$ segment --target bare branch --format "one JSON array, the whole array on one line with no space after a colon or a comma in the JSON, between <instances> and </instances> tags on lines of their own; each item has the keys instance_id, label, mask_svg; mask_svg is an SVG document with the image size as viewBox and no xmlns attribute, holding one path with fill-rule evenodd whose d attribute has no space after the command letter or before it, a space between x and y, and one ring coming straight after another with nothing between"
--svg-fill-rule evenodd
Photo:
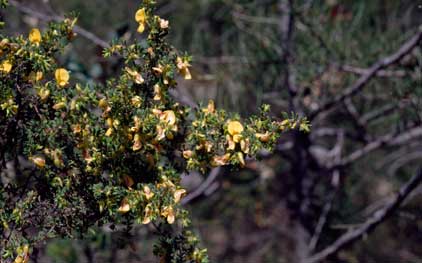
<instances>
[{"instance_id":1,"label":"bare branch","mask_svg":"<svg viewBox=\"0 0 422 263\"><path fill-rule=\"evenodd\" d=\"M317 246L322 232L328 220L328 218L330 211L331 211L334 200L338 192L338 187L340 179L340 173L338 170L334 170L336 171L333 171L332 180L331 184L334 188L329 194L326 200L325 204L323 208L317 224L313 235L310 241L308 248L309 252L313 252Z\"/></svg>"},{"instance_id":2,"label":"bare branch","mask_svg":"<svg viewBox=\"0 0 422 263\"><path fill-rule=\"evenodd\" d=\"M353 96L361 91L370 80L382 69L400 61L403 57L409 53L418 45L422 38L422 29L419 29L417 33L410 39L401 46L396 52L389 56L381 59L372 66L367 70L366 74L362 75L353 85L349 87L341 94L335 97L333 100L326 103L310 114L310 118L311 120L321 113L326 111L338 105L346 99Z\"/></svg>"},{"instance_id":3,"label":"bare branch","mask_svg":"<svg viewBox=\"0 0 422 263\"><path fill-rule=\"evenodd\" d=\"M14 0L10 0L9 2L11 6L13 6L19 11L28 15L39 19L46 22L55 21L63 21L64 19L65 18L57 15L50 15L44 14L26 7L18 2ZM91 32L79 26L75 25L73 29L74 31L83 37L89 40L95 44L103 48L108 48L109 44Z\"/></svg>"},{"instance_id":4,"label":"bare branch","mask_svg":"<svg viewBox=\"0 0 422 263\"><path fill-rule=\"evenodd\" d=\"M400 145L418 137L422 137L422 126L417 126L402 133L397 135L392 133L385 135L380 138L365 145L364 147L357 150L345 157L338 163L336 163L329 168L334 168L343 167L349 165L359 159L367 155L367 154L384 146L393 146Z\"/></svg>"},{"instance_id":5,"label":"bare branch","mask_svg":"<svg viewBox=\"0 0 422 263\"><path fill-rule=\"evenodd\" d=\"M395 197L390 200L380 209L374 213L372 217L355 229L350 230L341 236L331 245L327 247L321 251L308 258L305 262L308 263L313 263L320 262L330 256L336 253L340 250L346 246L351 244L355 241L366 235L376 227L384 221L399 208L402 203L413 190L421 183L422 179L422 168L420 168L418 172L403 186L395 196Z\"/></svg>"},{"instance_id":6,"label":"bare branch","mask_svg":"<svg viewBox=\"0 0 422 263\"><path fill-rule=\"evenodd\" d=\"M297 93L297 88L295 84L295 76L292 67L293 49L292 42L294 25L295 21L295 17L293 7L293 0L281 0L279 4L279 10L284 13L280 20L279 27L282 37L281 41L283 48L283 55L280 61L283 63L284 69L283 75L284 79L283 85L287 88L290 96L290 110L294 110L294 98Z\"/></svg>"},{"instance_id":7,"label":"bare branch","mask_svg":"<svg viewBox=\"0 0 422 263\"><path fill-rule=\"evenodd\" d=\"M381 77L389 78L391 77L398 78L402 78L406 76L406 71L402 70L393 71L385 70L379 70L376 74L376 76ZM348 65L344 65L339 68L341 69L342 71L359 75L365 75L369 73L369 69L356 67Z\"/></svg>"},{"instance_id":8,"label":"bare branch","mask_svg":"<svg viewBox=\"0 0 422 263\"><path fill-rule=\"evenodd\" d=\"M317 246L321 235L324 228L328 220L329 213L331 212L332 206L339 189L340 181L340 170L333 170L331 178L331 191L328 195L324 206L321 213L317 224L312 237L309 244L308 249L309 253L313 252ZM332 151L333 151L334 155L335 161L340 161L341 155L344 145L344 132L341 130L337 130L337 142Z\"/></svg>"},{"instance_id":9,"label":"bare branch","mask_svg":"<svg viewBox=\"0 0 422 263\"><path fill-rule=\"evenodd\" d=\"M221 171L221 167L217 167L212 170L206 179L196 190L189 194L181 200L181 205L185 205L191 202L206 192L209 187L213 184L220 173Z\"/></svg>"}]
</instances>

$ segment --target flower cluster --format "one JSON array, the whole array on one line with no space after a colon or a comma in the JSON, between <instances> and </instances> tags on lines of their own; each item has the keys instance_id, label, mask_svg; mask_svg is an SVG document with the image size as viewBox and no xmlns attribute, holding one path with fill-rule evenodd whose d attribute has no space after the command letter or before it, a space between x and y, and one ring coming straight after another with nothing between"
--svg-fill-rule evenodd
<instances>
[{"instance_id":1,"label":"flower cluster","mask_svg":"<svg viewBox=\"0 0 422 263\"><path fill-rule=\"evenodd\" d=\"M225 165L244 166L246 158L255 156L260 149L271 149L283 131L299 126L305 130L308 126L307 121L297 118L274 121L267 116L268 107L264 106L261 115L243 121L237 116L215 108L214 102L210 101L206 108L191 109L176 102L170 95L169 90L176 87L176 81L179 76L187 80L192 79L190 57L181 54L165 41L169 28L169 22L153 14L154 1L144 0L142 7L135 13L135 20L138 24L139 37L145 38L145 44L135 40L131 45L120 40L104 51L105 58L117 53L124 61L120 77L109 80L105 86L81 85L72 81L72 73L56 62L55 54L63 48L63 43L73 37L72 27L77 20L67 19L61 23L51 24L48 30L32 29L27 37L10 38L1 36L0 53L0 134L7 134L7 140L0 140L2 164L24 155L32 164L26 184L16 180L2 186L0 190L6 201L0 203L0 232L11 237L0 242L0 250L4 258L15 258L15 262L27 262L31 247L47 237L63 236L72 237L74 231L86 232L88 228L110 222L130 225L134 222L141 224L156 223L186 227L189 221L186 212L180 207L180 201L187 192L180 185L181 174L187 170L207 171L212 167ZM197 262L206 262L206 251L194 248L197 243L190 238L192 247L185 256ZM26 233L27 228L33 229L37 234ZM160 250L158 255L169 255Z\"/></svg>"}]
</instances>

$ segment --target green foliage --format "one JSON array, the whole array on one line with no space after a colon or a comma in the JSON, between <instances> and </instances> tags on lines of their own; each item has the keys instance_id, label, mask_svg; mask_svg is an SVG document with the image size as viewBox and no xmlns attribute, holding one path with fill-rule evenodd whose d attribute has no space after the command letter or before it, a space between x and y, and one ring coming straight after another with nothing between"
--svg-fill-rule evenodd
<instances>
[{"instance_id":1,"label":"green foliage","mask_svg":"<svg viewBox=\"0 0 422 263\"><path fill-rule=\"evenodd\" d=\"M193 109L180 105L169 95L169 90L176 87L178 75L190 80L190 57L180 53L167 43L168 21L154 15L154 1L144 0L135 17L143 40L129 43L125 40L117 41L103 53L105 57L118 56L125 62L118 78L108 80L106 85L84 85L72 82L72 72L60 67L56 57L74 36L72 29L77 20L69 18L60 23L51 23L44 32L32 28L28 38L21 36L14 37L0 36L0 137L2 170L11 162L16 172L10 181L2 184L0 190L4 201L0 202L0 232L3 237L0 245L3 258L8 261L15 258L15 262L26 262L33 246L49 238L58 237L75 238L93 226L100 226L110 222L130 226L134 224L159 224L158 232L163 237L154 251L167 262L207 262L206 251L197 247L199 241L183 228L190 226L187 214L180 206L179 201L187 191L180 187L180 175L187 170L208 171L211 167L227 165L245 166L245 157L253 157L261 149L271 149L281 132L298 127L301 131L309 131L309 122L296 116L276 121L267 116L269 108L264 106L261 114L243 121L237 116L215 108L212 100L204 110L200 107ZM174 229L183 229L179 234L173 235L171 226L175 223Z\"/></svg>"}]
</instances>

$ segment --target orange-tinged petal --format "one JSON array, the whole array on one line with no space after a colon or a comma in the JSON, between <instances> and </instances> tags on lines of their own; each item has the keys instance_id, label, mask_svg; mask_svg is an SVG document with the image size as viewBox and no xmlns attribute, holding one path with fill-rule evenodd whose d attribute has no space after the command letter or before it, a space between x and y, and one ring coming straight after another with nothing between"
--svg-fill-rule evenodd
<instances>
[{"instance_id":1,"label":"orange-tinged petal","mask_svg":"<svg viewBox=\"0 0 422 263\"><path fill-rule=\"evenodd\" d=\"M45 167L45 163L46 163L44 158L40 156L37 156L32 158L32 162L39 168L43 168Z\"/></svg>"},{"instance_id":2,"label":"orange-tinged petal","mask_svg":"<svg viewBox=\"0 0 422 263\"><path fill-rule=\"evenodd\" d=\"M181 199L186 193L186 190L184 189L179 189L175 191L173 197L174 195L174 199L175 203L178 203Z\"/></svg>"},{"instance_id":3,"label":"orange-tinged petal","mask_svg":"<svg viewBox=\"0 0 422 263\"><path fill-rule=\"evenodd\" d=\"M176 117L174 111L170 110L165 110L167 111L164 111L160 117L160 119L165 121L166 122L170 125L174 125L176 122Z\"/></svg>"},{"instance_id":4,"label":"orange-tinged petal","mask_svg":"<svg viewBox=\"0 0 422 263\"><path fill-rule=\"evenodd\" d=\"M149 187L150 186L145 185L143 188L143 191L147 200L150 200L154 195L154 194Z\"/></svg>"},{"instance_id":5,"label":"orange-tinged petal","mask_svg":"<svg viewBox=\"0 0 422 263\"><path fill-rule=\"evenodd\" d=\"M124 198L121 203L120 208L119 206L118 212L123 213L121 214L126 213L130 211L130 206L127 199L125 198Z\"/></svg>"},{"instance_id":6,"label":"orange-tinged petal","mask_svg":"<svg viewBox=\"0 0 422 263\"><path fill-rule=\"evenodd\" d=\"M134 185L134 180L132 179L133 178L127 175L124 175L123 178L124 184L125 182L126 187L130 188L131 187Z\"/></svg>"}]
</instances>

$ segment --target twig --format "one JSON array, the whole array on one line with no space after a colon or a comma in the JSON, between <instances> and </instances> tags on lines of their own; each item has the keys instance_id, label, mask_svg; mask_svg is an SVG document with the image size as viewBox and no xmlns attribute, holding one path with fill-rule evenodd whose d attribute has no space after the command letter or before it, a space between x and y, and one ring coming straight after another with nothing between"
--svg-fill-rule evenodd
<instances>
[{"instance_id":1,"label":"twig","mask_svg":"<svg viewBox=\"0 0 422 263\"><path fill-rule=\"evenodd\" d=\"M406 76L406 71L402 70L393 71L385 70L379 70L376 74L376 76L381 77L390 78L388 77L402 78ZM344 65L339 68L339 69L345 72L351 73L359 75L364 75L369 73L369 69L356 67L348 65Z\"/></svg>"},{"instance_id":2,"label":"twig","mask_svg":"<svg viewBox=\"0 0 422 263\"><path fill-rule=\"evenodd\" d=\"M422 29L419 29L417 33L410 39L401 46L396 52L389 56L381 59L372 66L367 70L366 74L362 75L353 85L348 88L341 94L335 97L333 100L326 103L310 114L310 118L311 120L321 113L326 111L337 105L338 105L346 99L360 92L367 83L382 69L400 61L403 57L409 53L418 45L422 38Z\"/></svg>"},{"instance_id":3,"label":"twig","mask_svg":"<svg viewBox=\"0 0 422 263\"><path fill-rule=\"evenodd\" d=\"M332 178L332 182L331 184L334 188L327 198L326 202L324 206L313 235L311 239L309 244L308 249L309 252L313 252L317 246L322 232L328 220L328 216L332 208L333 203L336 196L338 192L338 187L340 179L340 173L337 169L333 173Z\"/></svg>"},{"instance_id":4,"label":"twig","mask_svg":"<svg viewBox=\"0 0 422 263\"><path fill-rule=\"evenodd\" d=\"M185 205L189 203L200 196L205 192L206 192L209 187L211 186L216 179L220 173L221 169L222 168L218 167L212 170L209 175L206 179L196 190L189 194L181 200L181 204L184 205Z\"/></svg>"},{"instance_id":5,"label":"twig","mask_svg":"<svg viewBox=\"0 0 422 263\"><path fill-rule=\"evenodd\" d=\"M64 19L65 18L57 15L49 15L41 13L25 6L14 0L9 0L10 5L15 7L15 8L21 12L31 16L47 22L54 21L63 21ZM108 48L110 45L105 41L100 38L91 32L79 26L75 25L73 28L74 32L78 33L78 34L94 43L95 44L103 48Z\"/></svg>"},{"instance_id":6,"label":"twig","mask_svg":"<svg viewBox=\"0 0 422 263\"><path fill-rule=\"evenodd\" d=\"M374 141L367 144L364 147L357 150L345 157L337 163L335 163L328 168L332 168L330 169L342 167L349 165L353 163L357 160L365 156L369 153L382 147L383 146L391 146L400 145L413 139L422 136L422 126L417 126L402 133L397 135L392 133L383 136Z\"/></svg>"},{"instance_id":7,"label":"twig","mask_svg":"<svg viewBox=\"0 0 422 263\"><path fill-rule=\"evenodd\" d=\"M295 21L295 17L293 7L293 0L286 0L286 3L283 1L280 2L279 7L280 11L285 12L284 16L280 20L279 27L282 34L282 47L284 47L283 54L281 61L284 66L284 86L287 88L290 95L290 110L294 110L293 100L297 93L297 89L294 83L294 79L295 77L292 71L292 61L293 55L292 42L294 25Z\"/></svg>"},{"instance_id":8,"label":"twig","mask_svg":"<svg viewBox=\"0 0 422 263\"><path fill-rule=\"evenodd\" d=\"M332 255L336 253L340 250L346 246L351 244L355 241L367 234L374 229L385 220L399 208L402 203L411 192L421 183L422 179L422 168L420 168L418 172L403 186L395 196L384 205L384 207L375 212L372 217L355 229L350 230L341 236L332 244L321 251L308 258L305 262L308 263L313 263L320 262Z\"/></svg>"}]
</instances>

